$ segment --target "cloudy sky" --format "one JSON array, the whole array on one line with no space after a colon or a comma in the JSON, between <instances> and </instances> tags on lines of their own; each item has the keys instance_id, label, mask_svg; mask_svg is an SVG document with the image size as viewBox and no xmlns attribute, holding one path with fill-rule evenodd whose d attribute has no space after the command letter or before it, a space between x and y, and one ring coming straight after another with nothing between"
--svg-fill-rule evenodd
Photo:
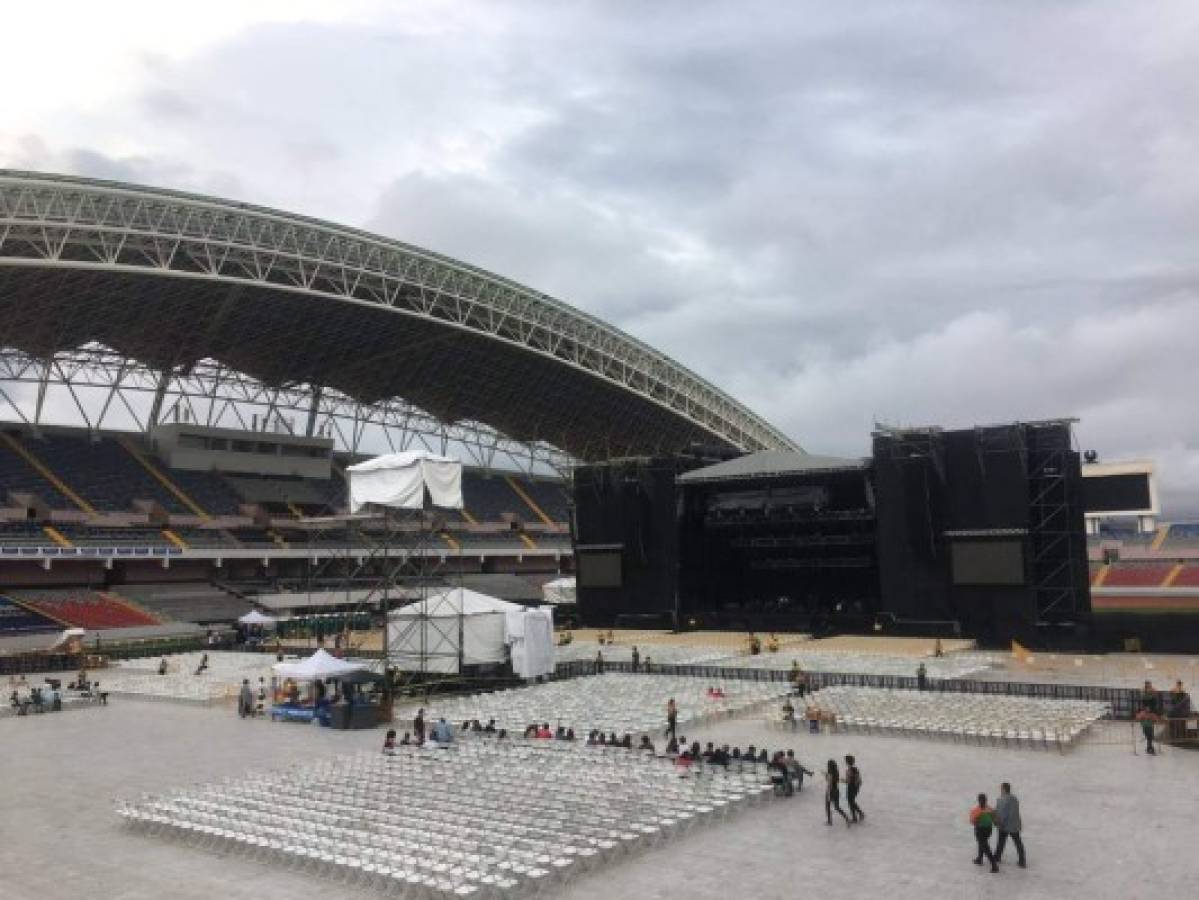
<instances>
[{"instance_id":1,"label":"cloudy sky","mask_svg":"<svg viewBox=\"0 0 1199 900\"><path fill-rule=\"evenodd\" d=\"M866 454L872 423L961 425L1037 417L1077 416L1080 443L1107 458L1150 457L1158 461L1169 512L1199 515L1199 114L1199 4L1031 0L819 3L623 2L209 2L201 8L156 3L29 3L5 10L0 165L110 177L214 193L359 225L471 261L594 312L663 350L741 399L816 452Z\"/></svg>"}]
</instances>

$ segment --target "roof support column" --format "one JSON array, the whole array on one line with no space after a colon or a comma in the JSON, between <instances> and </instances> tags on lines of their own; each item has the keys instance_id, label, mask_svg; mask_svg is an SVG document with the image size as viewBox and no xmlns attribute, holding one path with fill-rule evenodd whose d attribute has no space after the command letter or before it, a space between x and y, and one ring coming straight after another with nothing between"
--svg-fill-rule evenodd
<instances>
[{"instance_id":1,"label":"roof support column","mask_svg":"<svg viewBox=\"0 0 1199 900\"><path fill-rule=\"evenodd\" d=\"M319 409L323 391L322 387L318 385L313 388L308 414L305 432L306 437L313 437L319 413Z\"/></svg>"},{"instance_id":2,"label":"roof support column","mask_svg":"<svg viewBox=\"0 0 1199 900\"><path fill-rule=\"evenodd\" d=\"M160 373L147 421L146 429L148 433L158 422L163 402L173 374L172 369L165 369Z\"/></svg>"}]
</instances>

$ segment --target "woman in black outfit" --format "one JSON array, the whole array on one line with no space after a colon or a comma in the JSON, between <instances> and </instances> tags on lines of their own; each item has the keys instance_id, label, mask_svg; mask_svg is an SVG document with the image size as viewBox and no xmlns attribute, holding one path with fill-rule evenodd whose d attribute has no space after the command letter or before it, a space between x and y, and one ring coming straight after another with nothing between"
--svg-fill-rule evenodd
<instances>
[{"instance_id":1,"label":"woman in black outfit","mask_svg":"<svg viewBox=\"0 0 1199 900\"><path fill-rule=\"evenodd\" d=\"M851 821L840 805L840 776L836 760L829 759L827 765L826 774L825 807L828 826L832 825L831 813L834 808L842 816L847 826L851 826Z\"/></svg>"}]
</instances>

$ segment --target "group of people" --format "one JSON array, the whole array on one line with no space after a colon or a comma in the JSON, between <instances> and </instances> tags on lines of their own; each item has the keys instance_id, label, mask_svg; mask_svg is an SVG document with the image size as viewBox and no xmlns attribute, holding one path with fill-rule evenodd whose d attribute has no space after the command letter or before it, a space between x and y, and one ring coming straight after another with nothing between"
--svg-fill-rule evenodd
<instances>
[{"instance_id":1,"label":"group of people","mask_svg":"<svg viewBox=\"0 0 1199 900\"><path fill-rule=\"evenodd\" d=\"M990 862L992 874L998 872L1007 841L1011 840L1016 849L1018 858L1017 864L1021 869L1027 866L1025 851L1021 835L1022 829L1019 801L1012 792L1010 783L1005 782L1000 785L1000 794L994 808L990 807L985 793L980 793L977 798L977 805L970 810L969 822L973 828L977 846L977 853L973 861L977 865L983 865L984 858ZM998 838L993 852L990 845L991 835L997 828Z\"/></svg>"},{"instance_id":2,"label":"group of people","mask_svg":"<svg viewBox=\"0 0 1199 900\"><path fill-rule=\"evenodd\" d=\"M1168 733L1171 740L1180 741L1186 738L1186 723L1192 712L1190 698L1181 680L1176 681L1174 687L1163 697L1153 686L1151 681L1146 680L1140 694L1136 719L1140 723L1146 744L1146 752L1151 755L1156 755L1155 738L1156 725L1164 720L1168 723Z\"/></svg>"},{"instance_id":3,"label":"group of people","mask_svg":"<svg viewBox=\"0 0 1199 900\"><path fill-rule=\"evenodd\" d=\"M46 678L46 686L30 684L23 674L19 676L10 675L8 683L9 695L8 700L16 715L23 716L32 713L56 712L63 709L64 695L60 679ZM67 684L67 690L77 692L80 697L102 705L107 705L108 693L101 690L100 681L90 681L86 669L80 669L77 679Z\"/></svg>"},{"instance_id":4,"label":"group of people","mask_svg":"<svg viewBox=\"0 0 1199 900\"><path fill-rule=\"evenodd\" d=\"M18 679L11 675L9 679L10 694L9 699L10 706L15 709L17 715L27 715L31 712L40 713L48 711L60 711L62 707L62 697L58 681L53 682L46 688L28 684L25 676L21 675Z\"/></svg>"}]
</instances>

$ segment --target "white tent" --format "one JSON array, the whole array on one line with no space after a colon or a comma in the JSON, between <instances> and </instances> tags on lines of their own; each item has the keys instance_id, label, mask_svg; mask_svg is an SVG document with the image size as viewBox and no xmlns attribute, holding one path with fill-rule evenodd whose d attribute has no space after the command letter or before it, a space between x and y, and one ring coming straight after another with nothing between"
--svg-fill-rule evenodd
<instances>
[{"instance_id":1,"label":"white tent","mask_svg":"<svg viewBox=\"0 0 1199 900\"><path fill-rule=\"evenodd\" d=\"M523 607L463 588L455 588L390 613L387 631L389 653L398 670L449 673L459 672L459 656L463 665L506 662L508 658L506 615L510 612L521 612Z\"/></svg>"},{"instance_id":2,"label":"white tent","mask_svg":"<svg viewBox=\"0 0 1199 900\"><path fill-rule=\"evenodd\" d=\"M426 488L434 506L446 508L461 509L463 505L462 488L462 464L456 460L422 451L387 454L348 467L351 514L356 513L367 504L406 509L423 509Z\"/></svg>"},{"instance_id":3,"label":"white tent","mask_svg":"<svg viewBox=\"0 0 1199 900\"><path fill-rule=\"evenodd\" d=\"M576 580L574 576L555 579L545 584L542 589L545 602L553 605L572 604L576 603Z\"/></svg>"},{"instance_id":4,"label":"white tent","mask_svg":"<svg viewBox=\"0 0 1199 900\"><path fill-rule=\"evenodd\" d=\"M278 620L270 616L265 615L257 610L254 610L238 618L238 623L246 625L274 626Z\"/></svg>"},{"instance_id":5,"label":"white tent","mask_svg":"<svg viewBox=\"0 0 1199 900\"><path fill-rule=\"evenodd\" d=\"M517 612L509 612L506 617L507 639L510 649L512 667L515 674L524 678L533 678L552 673L555 668L555 655L553 629L553 607L543 607L539 609L524 608Z\"/></svg>"},{"instance_id":6,"label":"white tent","mask_svg":"<svg viewBox=\"0 0 1199 900\"><path fill-rule=\"evenodd\" d=\"M277 675L299 681L310 681L336 677L365 669L366 665L359 663L353 663L338 659L322 649L318 649L311 657L296 663L277 663L273 668Z\"/></svg>"}]
</instances>

